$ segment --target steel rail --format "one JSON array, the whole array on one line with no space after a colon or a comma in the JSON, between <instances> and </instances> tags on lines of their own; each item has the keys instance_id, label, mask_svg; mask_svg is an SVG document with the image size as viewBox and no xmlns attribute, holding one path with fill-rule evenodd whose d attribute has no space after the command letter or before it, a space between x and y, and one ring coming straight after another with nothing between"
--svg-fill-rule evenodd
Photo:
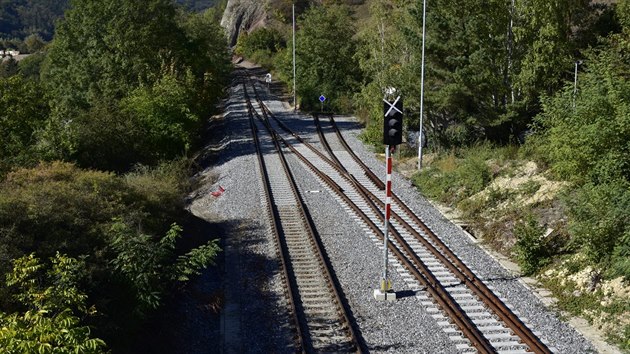
<instances>
[{"instance_id":1,"label":"steel rail","mask_svg":"<svg viewBox=\"0 0 630 354\"><path fill-rule=\"evenodd\" d=\"M257 130L254 121L251 104L247 104L250 126L258 159L259 166L261 173L262 184L267 205L267 211L275 241L277 253L281 266L283 279L289 284L289 291L285 291L289 305L293 327L295 329L295 336L294 340L297 348L305 348L305 334L308 335L308 330L300 320L298 314L300 312L297 307L295 299L300 297L297 291L297 285L294 278L289 275L290 271L290 266L288 262L289 256L286 246L281 240L279 224L279 214L273 199L270 180L260 146ZM244 83L243 88L247 101L247 93Z\"/></svg>"},{"instance_id":2,"label":"steel rail","mask_svg":"<svg viewBox=\"0 0 630 354\"><path fill-rule=\"evenodd\" d=\"M402 247L402 252L394 243L388 243L388 247L402 263L405 268L419 281L436 300L441 308L444 310L476 348L482 353L493 353L495 352L492 346L472 322L428 268L415 254L408 244L395 229L389 229L394 238ZM281 138L284 144L304 163L329 186L364 221L377 236L381 240L383 240L383 232L343 191L333 180L315 166L286 140ZM382 213L370 203L373 211L377 212L377 216L381 218L383 217Z\"/></svg>"},{"instance_id":3,"label":"steel rail","mask_svg":"<svg viewBox=\"0 0 630 354\"><path fill-rule=\"evenodd\" d=\"M492 353L496 352L489 341L484 336L424 263L419 258L400 234L390 226L390 231L398 244L402 246L403 251L391 243L388 246L405 267L427 290L436 300L440 306L455 323L469 340L474 347L482 353ZM353 202L349 199L340 186L327 175L315 166L285 139L277 135L280 140L303 162L319 177L341 198L347 203L382 241L383 237L382 230ZM282 127L302 143L307 146L321 158L338 171L342 177L347 178L351 184L359 184L350 174L341 172L341 168L332 162L325 156L311 145L303 140L300 136L291 131L287 126ZM363 189L358 188L358 190L377 217L383 218L382 211L377 208L369 197L365 195ZM264 115L273 117L279 125L284 126L263 103L259 101Z\"/></svg>"},{"instance_id":4,"label":"steel rail","mask_svg":"<svg viewBox=\"0 0 630 354\"><path fill-rule=\"evenodd\" d=\"M392 215L403 227L429 250L462 281L505 323L532 350L537 353L551 353L550 349L503 303L487 286L484 282L475 275L472 271L413 211L392 192L393 200L423 231L437 246L437 248L405 221L393 210ZM343 137L331 114L330 120L334 130L341 144L351 156L361 167L369 179L380 189L383 184L381 180L356 156ZM382 200L370 192L370 199L379 204L380 208L384 207ZM327 141L323 138L322 145L328 145ZM317 127L321 128L317 117Z\"/></svg>"},{"instance_id":5,"label":"steel rail","mask_svg":"<svg viewBox=\"0 0 630 354\"><path fill-rule=\"evenodd\" d=\"M358 331L354 327L350 317L351 310L347 302L343 300L341 295L342 291L338 280L331 270L333 268L328 257L324 250L321 240L317 235L314 223L308 212L307 206L298 190L298 188L285 156L279 143L279 138L281 139L269 125L268 118L262 119L258 114L249 100L247 91L244 85L245 92L248 102L248 109L252 111L263 123L271 136L285 173L289 181L292 190L297 199L299 207L299 211L306 224L310 242L313 247L322 266L320 267L328 284L327 286L332 294L337 307L336 311L341 320L342 327L346 329L353 347L357 353L363 353L363 346L359 339ZM309 333L306 323L306 318L302 322L307 334ZM256 96L258 96L255 85L252 85ZM313 347L306 351L311 352Z\"/></svg>"},{"instance_id":6,"label":"steel rail","mask_svg":"<svg viewBox=\"0 0 630 354\"><path fill-rule=\"evenodd\" d=\"M444 265L481 299L480 300L502 320L530 349L537 353L552 353L549 349L483 282L438 238L396 195L392 195L394 202L400 206L429 236L452 261L447 259L431 244L397 214L392 210L392 214L396 219L414 238L420 242ZM346 174L351 176L352 183L373 201L379 204L380 210L382 210L384 203L377 197L350 175L326 144L324 135L318 132L320 138L324 138L322 142L335 164L340 167L335 169L342 175ZM364 172L377 187L384 186L382 182L351 150L341 135L332 116L330 116L336 134L344 147L355 161L363 168ZM333 163L330 158L326 157L309 143L304 140L276 117L272 115L281 127L318 155L329 164ZM315 115L316 127L321 128L317 115ZM396 232L390 224L389 232ZM382 213L376 213L379 218L383 218ZM266 107L267 111L272 114L270 110Z\"/></svg>"}]
</instances>

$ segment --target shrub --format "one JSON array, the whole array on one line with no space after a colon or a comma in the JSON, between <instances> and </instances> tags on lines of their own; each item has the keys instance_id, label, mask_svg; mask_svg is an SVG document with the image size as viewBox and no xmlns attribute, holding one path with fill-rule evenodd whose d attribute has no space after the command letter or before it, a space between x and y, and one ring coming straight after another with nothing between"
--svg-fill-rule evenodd
<instances>
[{"instance_id":1,"label":"shrub","mask_svg":"<svg viewBox=\"0 0 630 354\"><path fill-rule=\"evenodd\" d=\"M613 254L613 274L617 276L622 276L627 280L625 281L630 281L630 230L626 230L623 236L615 247Z\"/></svg>"},{"instance_id":2,"label":"shrub","mask_svg":"<svg viewBox=\"0 0 630 354\"><path fill-rule=\"evenodd\" d=\"M35 132L43 127L48 110L41 88L37 82L26 80L19 76L15 76L7 79L0 78L0 175L14 167L28 165L34 158Z\"/></svg>"},{"instance_id":3,"label":"shrub","mask_svg":"<svg viewBox=\"0 0 630 354\"><path fill-rule=\"evenodd\" d=\"M21 169L9 174L4 182L0 183L0 259L16 259L33 252L42 257L51 257L59 252L84 261L82 268L85 272L77 285L99 309L103 309L103 316L93 319L102 336L114 347L118 338L116 331L131 330L151 310L155 308L168 291L179 282L184 281L212 262L219 249L215 241L175 251L175 243L181 234L182 229L172 225L174 221L184 221L183 198L189 186L185 159L164 164L154 168L138 167L124 178L111 173L78 169L74 164L60 162L46 163L32 169ZM15 312L20 306L11 300L9 286L0 283L0 310ZM42 278L41 286L52 286L46 278ZM9 271L6 262L0 264L4 273Z\"/></svg>"},{"instance_id":4,"label":"shrub","mask_svg":"<svg viewBox=\"0 0 630 354\"><path fill-rule=\"evenodd\" d=\"M57 253L51 260L51 266L44 265L33 254L16 259L13 263L13 271L7 275L7 285L19 289L16 296L27 309L24 313L5 314L0 311L0 347L6 353L102 353L105 348L105 342L97 338L90 338L90 328L81 325L79 315L84 316L94 314L93 310L86 307L86 295L81 293L77 287L79 274L84 265L81 261Z\"/></svg>"},{"instance_id":5,"label":"shrub","mask_svg":"<svg viewBox=\"0 0 630 354\"><path fill-rule=\"evenodd\" d=\"M125 206L120 202L127 192L123 184L113 174L94 171L84 171L69 163L54 162L44 164L32 169L21 169L9 174L4 182L0 184L0 257L4 259L14 259L35 251L41 257L51 257L58 251L74 257L90 253L105 246L103 232L112 217L125 212ZM3 267L2 272L9 271Z\"/></svg>"},{"instance_id":6,"label":"shrub","mask_svg":"<svg viewBox=\"0 0 630 354\"><path fill-rule=\"evenodd\" d=\"M195 96L193 78L189 75L182 79L171 73L164 74L152 87L139 87L121 102L122 111L137 122L136 124L144 139L142 152L150 154L137 159L140 161L146 161L154 163L163 159L170 159L182 156L186 156L196 139L202 123L199 116L191 110Z\"/></svg>"},{"instance_id":7,"label":"shrub","mask_svg":"<svg viewBox=\"0 0 630 354\"><path fill-rule=\"evenodd\" d=\"M516 257L519 265L524 275L530 275L534 273L549 262L549 256L544 237L544 227L540 226L535 218L531 214L524 220L515 225L514 233L517 238L515 249Z\"/></svg>"},{"instance_id":8,"label":"shrub","mask_svg":"<svg viewBox=\"0 0 630 354\"><path fill-rule=\"evenodd\" d=\"M282 48L286 47L286 44L280 32L273 28L259 28L250 33L242 32L238 39L235 50L238 54L249 58L253 57L254 53L261 51L268 53L270 57Z\"/></svg>"},{"instance_id":9,"label":"shrub","mask_svg":"<svg viewBox=\"0 0 630 354\"><path fill-rule=\"evenodd\" d=\"M491 180L492 174L485 160L491 155L490 148L481 145L469 149L460 151L460 158L452 152L439 158L432 163L431 167L426 168L414 176L414 183L419 187L421 192L429 197L454 205L467 198L479 192L485 188Z\"/></svg>"},{"instance_id":10,"label":"shrub","mask_svg":"<svg viewBox=\"0 0 630 354\"><path fill-rule=\"evenodd\" d=\"M599 185L587 184L579 188L572 194L566 196L565 200L569 208L569 230L572 237L572 244L577 248L582 250L592 264L608 267L615 247L620 255L626 253L628 246L628 237L621 237L630 231L630 191L628 183L619 182Z\"/></svg>"},{"instance_id":11,"label":"shrub","mask_svg":"<svg viewBox=\"0 0 630 354\"><path fill-rule=\"evenodd\" d=\"M156 238L134 229L117 219L110 229L112 240L111 244L117 255L112 261L114 268L129 286L138 305L132 309L143 316L147 311L157 309L168 287L175 281L187 281L190 275L197 274L199 270L213 264L213 260L220 249L215 242L210 242L182 256L177 257L175 253L176 240L181 236L182 228L173 223L164 237Z\"/></svg>"}]
</instances>

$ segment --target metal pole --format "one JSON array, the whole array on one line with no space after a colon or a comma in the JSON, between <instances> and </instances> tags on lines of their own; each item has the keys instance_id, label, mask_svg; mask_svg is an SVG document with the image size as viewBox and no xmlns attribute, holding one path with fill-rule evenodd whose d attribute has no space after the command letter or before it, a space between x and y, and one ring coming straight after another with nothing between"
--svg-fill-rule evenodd
<instances>
[{"instance_id":1,"label":"metal pole","mask_svg":"<svg viewBox=\"0 0 630 354\"><path fill-rule=\"evenodd\" d=\"M582 62L581 60L577 60L576 62L575 60L574 82L573 100L572 105L574 109L576 104L577 90L578 70L578 66L583 63Z\"/></svg>"},{"instance_id":2,"label":"metal pole","mask_svg":"<svg viewBox=\"0 0 630 354\"><path fill-rule=\"evenodd\" d=\"M572 105L574 109L576 104L577 88L578 70L578 66L583 63L582 62L581 60L577 60L575 63L574 80L574 85L573 100Z\"/></svg>"},{"instance_id":3,"label":"metal pole","mask_svg":"<svg viewBox=\"0 0 630 354\"><path fill-rule=\"evenodd\" d=\"M424 142L422 141L423 131L423 121L424 109L423 105L424 97L424 82L425 60L425 33L426 25L425 27L426 19L426 0L423 0L423 13L422 36L422 48L421 69L421 73L420 112L420 122L418 142L418 170L422 169L422 151Z\"/></svg>"},{"instance_id":4,"label":"metal pole","mask_svg":"<svg viewBox=\"0 0 630 354\"><path fill-rule=\"evenodd\" d=\"M294 112L297 108L296 103L296 51L295 30L295 4L293 4L292 9L292 22L293 22L292 26L293 36L293 96Z\"/></svg>"},{"instance_id":5,"label":"metal pole","mask_svg":"<svg viewBox=\"0 0 630 354\"><path fill-rule=\"evenodd\" d=\"M380 289L382 293L385 293L391 289L388 277L388 231L390 215L391 191L391 177L392 167L391 146L387 145L386 148L386 190L385 207L384 230L383 229L384 237L383 264L383 270L381 283L381 287Z\"/></svg>"}]
</instances>

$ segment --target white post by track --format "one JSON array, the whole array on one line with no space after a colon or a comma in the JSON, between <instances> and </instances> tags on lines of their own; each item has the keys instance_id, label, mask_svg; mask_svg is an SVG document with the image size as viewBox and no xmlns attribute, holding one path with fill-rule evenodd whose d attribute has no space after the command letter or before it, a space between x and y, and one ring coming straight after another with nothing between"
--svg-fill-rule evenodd
<instances>
[{"instance_id":1,"label":"white post by track","mask_svg":"<svg viewBox=\"0 0 630 354\"><path fill-rule=\"evenodd\" d=\"M388 237L389 221L391 213L391 184L392 162L391 149L394 147L387 144L385 153L386 157L386 177L385 200L385 213L383 231L384 236L383 263L383 267L382 276L379 289L374 289L374 298L377 300L385 300L392 301L396 300L396 293L392 291L391 281L388 276Z\"/></svg>"},{"instance_id":2,"label":"white post by track","mask_svg":"<svg viewBox=\"0 0 630 354\"><path fill-rule=\"evenodd\" d=\"M424 100L424 87L425 65L425 41L426 19L426 0L423 0L423 13L422 36L422 45L421 64L421 68L420 107L420 121L418 141L418 170L422 169L423 150L423 146L425 142L423 138L423 126L424 106L423 108Z\"/></svg>"}]
</instances>

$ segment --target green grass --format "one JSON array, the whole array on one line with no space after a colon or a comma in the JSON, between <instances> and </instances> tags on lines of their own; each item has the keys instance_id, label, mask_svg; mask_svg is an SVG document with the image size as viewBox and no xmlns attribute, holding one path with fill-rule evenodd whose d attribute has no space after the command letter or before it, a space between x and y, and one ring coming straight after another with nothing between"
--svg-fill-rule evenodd
<instances>
[{"instance_id":1,"label":"green grass","mask_svg":"<svg viewBox=\"0 0 630 354\"><path fill-rule=\"evenodd\" d=\"M448 152L435 159L432 164L414 176L413 181L423 194L447 204L454 206L463 200L483 190L491 181L493 172L486 161L494 157L493 148L488 144L482 144L468 149Z\"/></svg>"}]
</instances>

